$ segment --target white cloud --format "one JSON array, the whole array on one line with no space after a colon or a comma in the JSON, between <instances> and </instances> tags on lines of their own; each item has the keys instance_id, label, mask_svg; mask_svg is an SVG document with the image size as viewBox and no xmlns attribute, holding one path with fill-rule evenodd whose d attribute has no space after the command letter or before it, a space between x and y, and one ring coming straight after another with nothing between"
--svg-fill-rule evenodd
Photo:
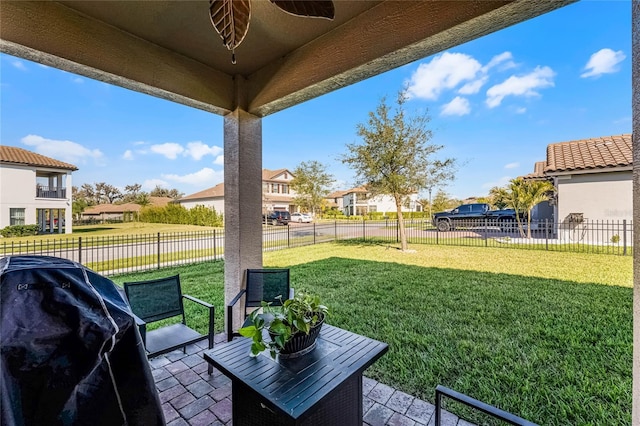
<instances>
[{"instance_id":1,"label":"white cloud","mask_svg":"<svg viewBox=\"0 0 640 426\"><path fill-rule=\"evenodd\" d=\"M82 84L84 83L84 79L83 79L79 77L76 77L71 80L74 83L78 84Z\"/></svg>"},{"instance_id":2,"label":"white cloud","mask_svg":"<svg viewBox=\"0 0 640 426\"><path fill-rule=\"evenodd\" d=\"M478 93L483 85L488 81L488 76L482 76L476 80L469 82L462 86L458 91L459 94L467 95L474 94Z\"/></svg>"},{"instance_id":3,"label":"white cloud","mask_svg":"<svg viewBox=\"0 0 640 426\"><path fill-rule=\"evenodd\" d=\"M122 156L123 159L126 160L133 160L134 156L133 157L133 152L130 150L126 150Z\"/></svg>"},{"instance_id":4,"label":"white cloud","mask_svg":"<svg viewBox=\"0 0 640 426\"><path fill-rule=\"evenodd\" d=\"M199 186L206 185L212 186L223 181L224 175L223 171L216 171L210 168L204 168L199 171L194 173L184 175L168 174L163 174L162 177L170 181L182 183Z\"/></svg>"},{"instance_id":5,"label":"white cloud","mask_svg":"<svg viewBox=\"0 0 640 426\"><path fill-rule=\"evenodd\" d=\"M441 114L443 116L449 116L453 115L460 116L466 115L470 113L470 108L469 101L465 98L457 96L450 102L442 107Z\"/></svg>"},{"instance_id":6,"label":"white cloud","mask_svg":"<svg viewBox=\"0 0 640 426\"><path fill-rule=\"evenodd\" d=\"M526 96L524 97L540 96L537 90L540 89L554 86L553 78L556 74L551 68L546 66L542 67L538 66L531 73L521 76L512 76L503 82L493 86L487 90L487 96L486 103L489 108L498 107L506 96Z\"/></svg>"},{"instance_id":7,"label":"white cloud","mask_svg":"<svg viewBox=\"0 0 640 426\"><path fill-rule=\"evenodd\" d=\"M502 187L508 184L511 179L513 179L512 177L508 176L502 176L504 177L500 177L498 180L491 182L487 182L483 184L482 183L482 188L489 189L493 188L494 187Z\"/></svg>"},{"instance_id":8,"label":"white cloud","mask_svg":"<svg viewBox=\"0 0 640 426\"><path fill-rule=\"evenodd\" d=\"M23 61L17 60L16 60L11 63L15 68L16 68L22 71L27 71L27 68Z\"/></svg>"},{"instance_id":9,"label":"white cloud","mask_svg":"<svg viewBox=\"0 0 640 426\"><path fill-rule=\"evenodd\" d=\"M150 150L155 153L162 155L169 159L176 159L178 155L184 152L184 148L180 144L174 143L165 143L163 144L158 144L150 146Z\"/></svg>"},{"instance_id":10,"label":"white cloud","mask_svg":"<svg viewBox=\"0 0 640 426\"><path fill-rule=\"evenodd\" d=\"M526 107L519 107L515 109L515 113L518 114L523 114L527 111Z\"/></svg>"},{"instance_id":11,"label":"white cloud","mask_svg":"<svg viewBox=\"0 0 640 426\"><path fill-rule=\"evenodd\" d=\"M157 186L165 188L168 188L169 184L165 181L160 179L146 179L141 185L144 190L148 191L152 190Z\"/></svg>"},{"instance_id":12,"label":"white cloud","mask_svg":"<svg viewBox=\"0 0 640 426\"><path fill-rule=\"evenodd\" d=\"M520 163L516 162L511 162L513 163L509 163L504 166L505 169L512 169L520 167Z\"/></svg>"},{"instance_id":13,"label":"white cloud","mask_svg":"<svg viewBox=\"0 0 640 426\"><path fill-rule=\"evenodd\" d=\"M34 147L36 152L53 158L55 159L73 164L85 164L87 158L91 158L98 164L103 164L104 157L102 152L98 149L89 149L78 143L66 140L57 140L47 139L37 135L29 135L21 139L21 142L27 146Z\"/></svg>"},{"instance_id":14,"label":"white cloud","mask_svg":"<svg viewBox=\"0 0 640 426\"><path fill-rule=\"evenodd\" d=\"M420 98L430 100L436 100L442 91L448 89L452 89L463 82L475 79L477 74L481 68L481 64L474 58L466 54L446 52L433 58L430 62L421 64L411 77L407 90L407 94L411 97Z\"/></svg>"},{"instance_id":15,"label":"white cloud","mask_svg":"<svg viewBox=\"0 0 640 426\"><path fill-rule=\"evenodd\" d=\"M213 163L213 164L217 165L224 166L224 155L220 155L218 156L217 156Z\"/></svg>"},{"instance_id":16,"label":"white cloud","mask_svg":"<svg viewBox=\"0 0 640 426\"><path fill-rule=\"evenodd\" d=\"M593 54L591 56L588 62L584 68L587 71L580 75L584 78L591 77L597 77L603 74L619 72L618 64L623 61L626 57L622 51L614 51L608 48L604 48Z\"/></svg>"},{"instance_id":17,"label":"white cloud","mask_svg":"<svg viewBox=\"0 0 640 426\"><path fill-rule=\"evenodd\" d=\"M136 141L132 143L135 146L145 145L147 143L143 141Z\"/></svg>"},{"instance_id":18,"label":"white cloud","mask_svg":"<svg viewBox=\"0 0 640 426\"><path fill-rule=\"evenodd\" d=\"M513 57L511 53L507 51L500 54L494 56L481 70L486 73L491 69L499 65L498 69L502 71L504 70L513 68L517 66L513 61Z\"/></svg>"},{"instance_id":19,"label":"white cloud","mask_svg":"<svg viewBox=\"0 0 640 426\"><path fill-rule=\"evenodd\" d=\"M214 145L210 147L200 141L192 142L187 144L187 148L184 154L191 156L195 160L199 160L206 155L211 155L215 157L222 153L223 149L220 147Z\"/></svg>"}]
</instances>

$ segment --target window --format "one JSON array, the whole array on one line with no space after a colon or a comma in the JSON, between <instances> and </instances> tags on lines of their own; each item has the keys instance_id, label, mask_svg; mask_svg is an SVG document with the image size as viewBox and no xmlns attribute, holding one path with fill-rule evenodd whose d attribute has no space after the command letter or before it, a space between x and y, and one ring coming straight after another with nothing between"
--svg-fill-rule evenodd
<instances>
[{"instance_id":1,"label":"window","mask_svg":"<svg viewBox=\"0 0 640 426\"><path fill-rule=\"evenodd\" d=\"M25 208L10 208L10 225L25 225Z\"/></svg>"},{"instance_id":2,"label":"window","mask_svg":"<svg viewBox=\"0 0 640 426\"><path fill-rule=\"evenodd\" d=\"M461 213L470 213L471 211L471 205L462 205L458 207L458 212Z\"/></svg>"},{"instance_id":3,"label":"window","mask_svg":"<svg viewBox=\"0 0 640 426\"><path fill-rule=\"evenodd\" d=\"M284 174L284 179L288 179L288 176L286 172Z\"/></svg>"},{"instance_id":4,"label":"window","mask_svg":"<svg viewBox=\"0 0 640 426\"><path fill-rule=\"evenodd\" d=\"M274 193L278 193L279 192L278 189L278 184L274 183L272 185L272 191L270 192Z\"/></svg>"},{"instance_id":5,"label":"window","mask_svg":"<svg viewBox=\"0 0 640 426\"><path fill-rule=\"evenodd\" d=\"M482 204L472 204L472 212L477 213L483 213L485 209L485 206Z\"/></svg>"},{"instance_id":6,"label":"window","mask_svg":"<svg viewBox=\"0 0 640 426\"><path fill-rule=\"evenodd\" d=\"M283 184L282 187L282 193L285 194L289 194L289 185L285 184Z\"/></svg>"}]
</instances>

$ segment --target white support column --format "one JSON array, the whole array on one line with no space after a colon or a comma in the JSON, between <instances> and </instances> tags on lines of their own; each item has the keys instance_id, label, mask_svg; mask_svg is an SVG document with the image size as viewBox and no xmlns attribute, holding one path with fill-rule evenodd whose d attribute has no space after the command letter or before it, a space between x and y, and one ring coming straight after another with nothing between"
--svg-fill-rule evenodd
<instances>
[{"instance_id":1,"label":"white support column","mask_svg":"<svg viewBox=\"0 0 640 426\"><path fill-rule=\"evenodd\" d=\"M632 421L632 425L640 425L640 248L640 138L640 6L640 1L635 0L631 2L632 13L632 102L633 120L632 124L633 176L633 228L634 234L633 269L634 273L633 306L633 350Z\"/></svg>"},{"instance_id":2,"label":"white support column","mask_svg":"<svg viewBox=\"0 0 640 426\"><path fill-rule=\"evenodd\" d=\"M262 206L262 125L261 118L251 115L240 108L224 117L224 197L225 245L224 249L225 267L224 277L225 281L225 307L245 285L244 280L245 270L249 268L262 268L262 226L261 222ZM235 309L233 325L241 325L240 309ZM227 322L225 309L225 327Z\"/></svg>"}]
</instances>

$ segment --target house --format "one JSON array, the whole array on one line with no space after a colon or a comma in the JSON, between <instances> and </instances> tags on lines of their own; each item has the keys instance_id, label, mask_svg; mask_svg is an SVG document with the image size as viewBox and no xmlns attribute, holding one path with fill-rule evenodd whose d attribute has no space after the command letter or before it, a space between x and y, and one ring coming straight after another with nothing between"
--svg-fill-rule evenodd
<instances>
[{"instance_id":1,"label":"house","mask_svg":"<svg viewBox=\"0 0 640 426\"><path fill-rule=\"evenodd\" d=\"M342 211L346 216L359 215L365 215L374 212L381 212L384 214L397 211L395 201L390 195L380 195L372 197L364 187L356 187L342 192ZM421 211L421 206L417 202L418 194L414 193L409 196L409 201L402 206L402 212L410 212Z\"/></svg>"},{"instance_id":2,"label":"house","mask_svg":"<svg viewBox=\"0 0 640 426\"><path fill-rule=\"evenodd\" d=\"M547 150L546 161L536 163L534 173L528 175L523 178L546 178L552 181L556 189L555 216L559 222L563 222L576 219L600 221L631 221L633 216L632 203L633 164L631 142L632 134L600 137L549 144Z\"/></svg>"},{"instance_id":3,"label":"house","mask_svg":"<svg viewBox=\"0 0 640 426\"><path fill-rule=\"evenodd\" d=\"M116 222L131 220L137 217L142 209L141 205L133 203L125 203L121 204L101 204L89 207L84 210L81 215L81 220L85 221L102 222L107 222L111 221ZM173 199L169 197L159 197L149 196L150 206L163 207L173 201Z\"/></svg>"},{"instance_id":4,"label":"house","mask_svg":"<svg viewBox=\"0 0 640 426\"><path fill-rule=\"evenodd\" d=\"M347 191L334 191L325 197L326 202L326 206L331 209L336 209L341 212L343 212L344 201L343 197Z\"/></svg>"},{"instance_id":5,"label":"house","mask_svg":"<svg viewBox=\"0 0 640 426\"><path fill-rule=\"evenodd\" d=\"M36 224L40 225L41 232L58 233L72 233L72 172L78 170L76 166L39 154L18 147L6 146L0 146L0 228L12 225L23 225Z\"/></svg>"},{"instance_id":6,"label":"house","mask_svg":"<svg viewBox=\"0 0 640 426\"><path fill-rule=\"evenodd\" d=\"M297 211L293 201L295 197L295 192L291 190L290 183L293 178L291 172L286 169L271 170L262 169L262 207L263 213L276 210ZM176 201L189 210L197 205L203 205L207 207L214 208L217 212L224 213L224 182L215 186L196 193L185 196Z\"/></svg>"},{"instance_id":7,"label":"house","mask_svg":"<svg viewBox=\"0 0 640 426\"><path fill-rule=\"evenodd\" d=\"M628 223L625 238L631 239L631 222L633 218L632 197L633 176L632 145L632 134L617 135L548 144L546 161L537 162L534 167L534 172L522 178L529 179L549 179L554 185L557 193L551 203L555 220L558 224L557 233L571 239L580 239L588 232L599 238L603 242L611 241L616 235L618 240L625 231L624 224Z\"/></svg>"}]
</instances>

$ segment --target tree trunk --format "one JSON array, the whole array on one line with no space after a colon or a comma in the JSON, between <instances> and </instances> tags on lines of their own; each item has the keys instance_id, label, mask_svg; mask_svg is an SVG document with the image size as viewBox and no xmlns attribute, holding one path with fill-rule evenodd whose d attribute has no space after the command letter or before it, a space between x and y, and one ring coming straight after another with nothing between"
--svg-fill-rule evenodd
<instances>
[{"instance_id":1,"label":"tree trunk","mask_svg":"<svg viewBox=\"0 0 640 426\"><path fill-rule=\"evenodd\" d=\"M396 197L395 201L396 201L397 214L399 226L400 239L401 243L401 250L405 252L408 248L406 237L405 225L404 223L402 211L401 209L402 205L402 200Z\"/></svg>"},{"instance_id":2,"label":"tree trunk","mask_svg":"<svg viewBox=\"0 0 640 426\"><path fill-rule=\"evenodd\" d=\"M528 224L527 233L527 238L530 239L531 239L531 215L530 210L527 214L527 226Z\"/></svg>"}]
</instances>

